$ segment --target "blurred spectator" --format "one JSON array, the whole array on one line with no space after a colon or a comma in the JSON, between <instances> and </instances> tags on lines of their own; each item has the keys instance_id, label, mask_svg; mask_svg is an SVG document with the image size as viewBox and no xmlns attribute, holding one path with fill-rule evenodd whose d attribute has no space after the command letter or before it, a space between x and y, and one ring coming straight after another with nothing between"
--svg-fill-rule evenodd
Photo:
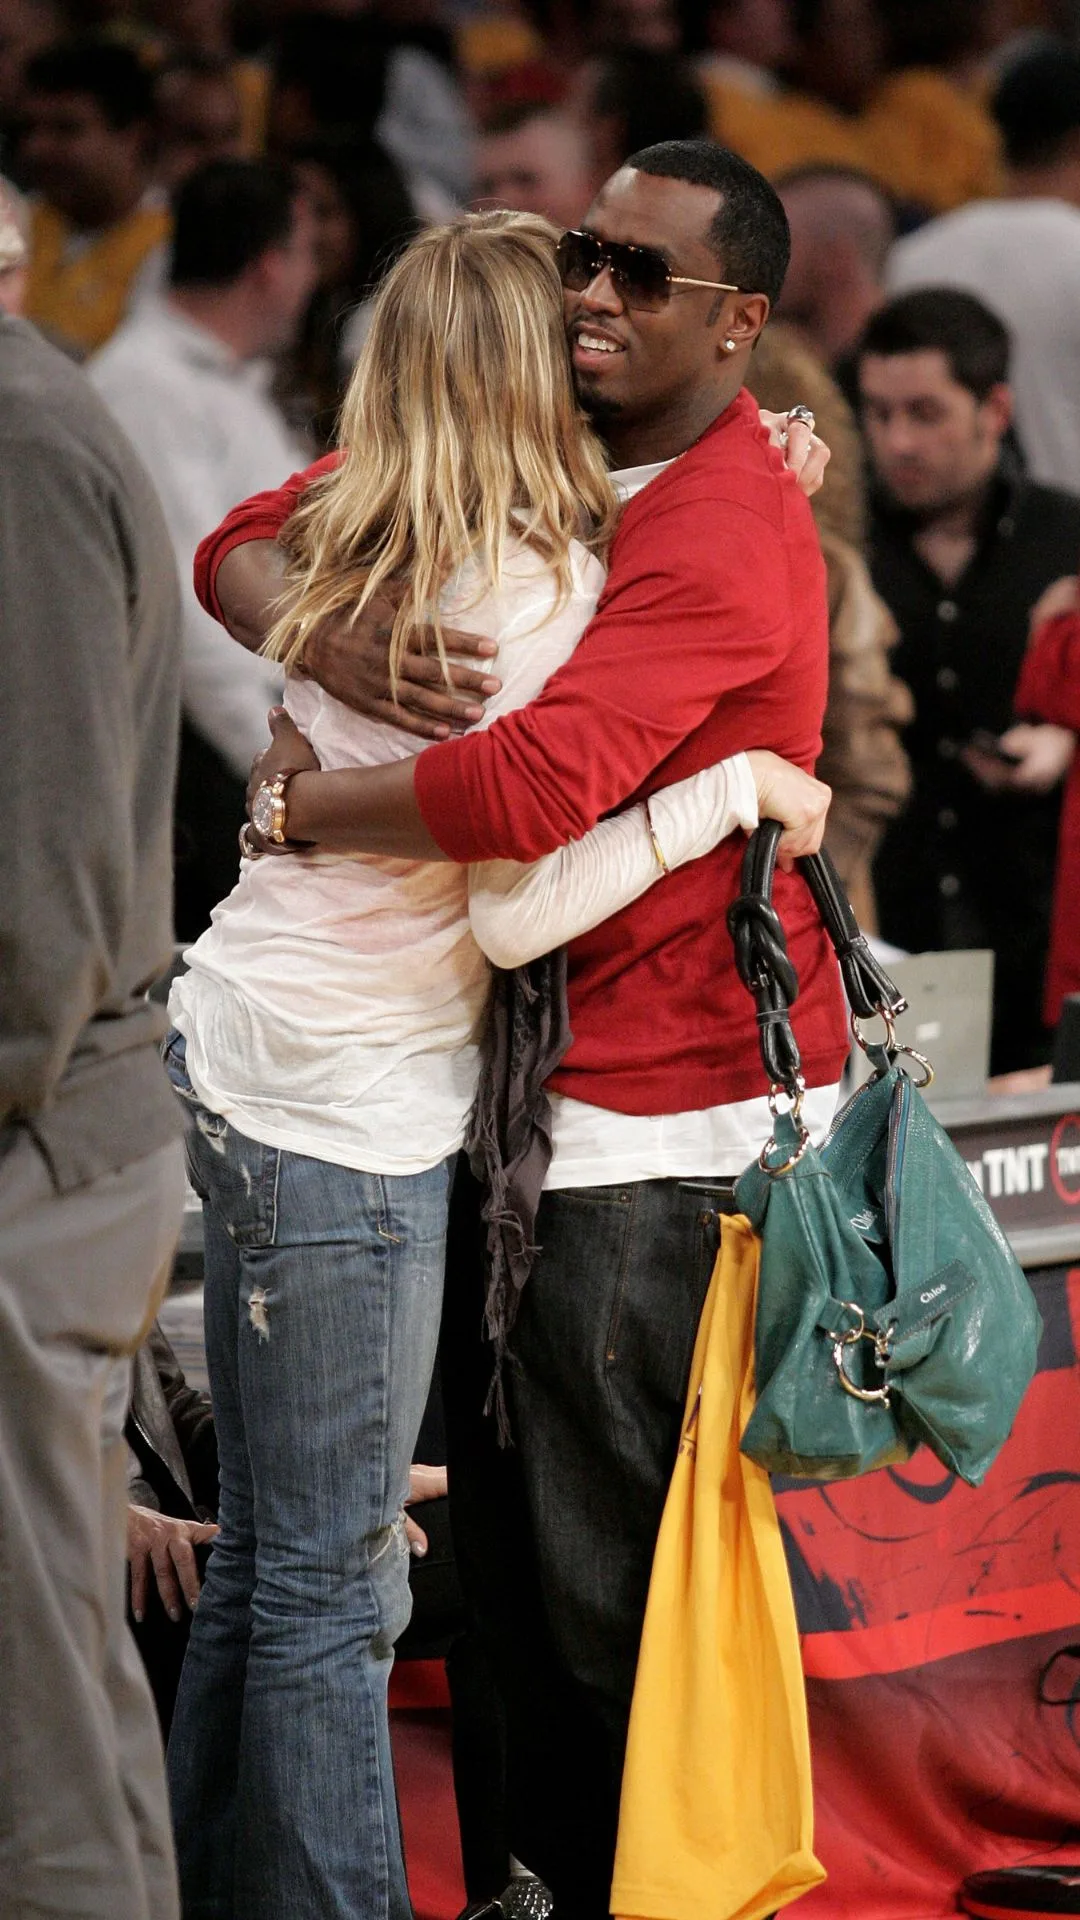
<instances>
[{"instance_id":1,"label":"blurred spectator","mask_svg":"<svg viewBox=\"0 0 1080 1920\"><path fill-rule=\"evenodd\" d=\"M20 121L24 95L26 65L33 56L58 38L63 26L59 5L53 0L2 0L0 7L0 169L11 166L14 147L14 135Z\"/></svg>"},{"instance_id":2,"label":"blurred spectator","mask_svg":"<svg viewBox=\"0 0 1080 1920\"><path fill-rule=\"evenodd\" d=\"M959 209L900 241L890 256L886 275L891 290L941 284L966 289L986 302L1004 321L1012 335L1017 432L1034 478L1080 492L1080 208L1080 54L1063 48L1038 50L1010 67L995 96L994 109L1003 137L1007 172L1003 198Z\"/></svg>"},{"instance_id":3,"label":"blurred spectator","mask_svg":"<svg viewBox=\"0 0 1080 1920\"><path fill-rule=\"evenodd\" d=\"M11 826L0 854L0 1505L3 1532L2 1839L0 1909L6 1916L98 1914L122 1920L174 1920L178 1912L166 1792L154 1711L124 1619L125 1416L133 1355L166 1287L182 1208L183 1166L175 1102L160 1067L161 1012L146 995L170 955L169 855L179 687L178 589L167 534L144 470L82 375L25 322L0 313L0 806Z\"/></svg>"},{"instance_id":4,"label":"blurred spectator","mask_svg":"<svg viewBox=\"0 0 1080 1920\"><path fill-rule=\"evenodd\" d=\"M692 64L677 53L653 53L636 46L606 56L587 68L585 118L592 145L591 170L597 188L621 166L629 155L668 140L695 138L710 132L707 101Z\"/></svg>"},{"instance_id":5,"label":"blurred spectator","mask_svg":"<svg viewBox=\"0 0 1080 1920\"><path fill-rule=\"evenodd\" d=\"M861 8L862 0L795 0L780 8L743 0L741 4L712 8L708 25L710 41L734 32L737 44L757 50L751 59L737 65L724 58L706 58L701 67L713 137L741 153L772 180L807 165L832 164L859 170L865 163L857 124L845 100L840 106L818 92L815 64L829 65L835 56L826 50L818 64L810 56L814 34L825 35L831 10L846 5ZM784 45L782 86L765 84L764 56L780 43ZM877 73L878 42L872 34L864 85L867 91ZM852 56L856 71L860 65L858 22L854 23ZM802 83L805 66L809 85Z\"/></svg>"},{"instance_id":6,"label":"blurred spectator","mask_svg":"<svg viewBox=\"0 0 1080 1920\"><path fill-rule=\"evenodd\" d=\"M471 192L473 129L461 90L442 62L420 46L391 43L377 19L343 18L328 12L303 15L288 23L275 42L269 137L276 150L287 152L313 138L332 135L344 141L375 137L404 170L418 212L427 219L443 218L468 201Z\"/></svg>"},{"instance_id":7,"label":"blurred spectator","mask_svg":"<svg viewBox=\"0 0 1080 1920\"><path fill-rule=\"evenodd\" d=\"M9 182L0 177L0 312L13 316L23 312L27 275L29 217L25 204Z\"/></svg>"},{"instance_id":8,"label":"blurred spectator","mask_svg":"<svg viewBox=\"0 0 1080 1920\"><path fill-rule=\"evenodd\" d=\"M778 317L798 327L823 362L841 375L841 384L847 392L844 368L869 318L885 299L885 263L896 232L892 203L872 178L850 169L817 166L796 171L777 183L791 230L791 261L776 311Z\"/></svg>"},{"instance_id":9,"label":"blurred spectator","mask_svg":"<svg viewBox=\"0 0 1080 1920\"><path fill-rule=\"evenodd\" d=\"M343 392L366 331L372 295L381 278L419 226L405 179L396 162L374 141L345 144L329 139L296 148L294 170L306 193L314 218L318 282L304 317L288 377L295 411L322 451L330 449Z\"/></svg>"},{"instance_id":10,"label":"blurred spectator","mask_svg":"<svg viewBox=\"0 0 1080 1920\"><path fill-rule=\"evenodd\" d=\"M525 106L509 109L493 119L478 141L476 168L476 206L483 208L503 208L542 214L564 229L578 226L601 178L593 171L588 129L571 116L552 109Z\"/></svg>"},{"instance_id":11,"label":"blurred spectator","mask_svg":"<svg viewBox=\"0 0 1080 1920\"><path fill-rule=\"evenodd\" d=\"M988 57L1009 37L1023 11L1009 0L950 0L946 6L939 0L879 0L887 42L887 61L891 69L933 69L968 90L980 84Z\"/></svg>"},{"instance_id":12,"label":"blurred spectator","mask_svg":"<svg viewBox=\"0 0 1080 1920\"><path fill-rule=\"evenodd\" d=\"M800 338L780 322L772 322L761 337L747 373L747 387L761 406L783 412L795 393L814 410L818 430L832 451L827 483L811 502L827 570L830 640L829 690L818 773L833 789L825 840L863 928L871 931L877 926L870 867L887 823L898 815L910 791L910 771L898 731L913 716L909 690L890 672L889 655L899 636L895 621L873 586L864 557L865 508L862 454L856 423L842 392Z\"/></svg>"},{"instance_id":13,"label":"blurred spectator","mask_svg":"<svg viewBox=\"0 0 1080 1920\"><path fill-rule=\"evenodd\" d=\"M1074 577L1067 593L1055 595L1060 611L1050 612L1050 596L1045 596L1046 616L1037 621L1022 668L1016 696L1017 710L1026 717L1080 732L1080 585ZM1080 753L1074 757L1067 779L1061 816L1043 1010L1047 1025L1054 1028L1060 1020L1064 996L1080 992Z\"/></svg>"},{"instance_id":14,"label":"blurred spectator","mask_svg":"<svg viewBox=\"0 0 1080 1920\"><path fill-rule=\"evenodd\" d=\"M897 198L938 214L999 189L999 138L978 86L979 65L1003 29L999 0L885 0L879 0L885 37L885 73L861 118L861 133L867 165Z\"/></svg>"},{"instance_id":15,"label":"blurred spectator","mask_svg":"<svg viewBox=\"0 0 1080 1920\"><path fill-rule=\"evenodd\" d=\"M792 78L803 91L844 113L856 114L868 104L883 74L887 43L879 7L874 0L795 0L796 55L790 69Z\"/></svg>"},{"instance_id":16,"label":"blurred spectator","mask_svg":"<svg viewBox=\"0 0 1080 1920\"><path fill-rule=\"evenodd\" d=\"M189 1386L176 1355L157 1320L132 1363L132 1388L125 1429L129 1458L127 1540L129 1579L129 1622L150 1681L163 1737L167 1737L190 1623L216 1526L218 1498L218 1450L209 1395Z\"/></svg>"},{"instance_id":17,"label":"blurred spectator","mask_svg":"<svg viewBox=\"0 0 1080 1920\"><path fill-rule=\"evenodd\" d=\"M137 297L161 279L169 213L151 184L149 151L152 99L151 82L133 51L100 39L57 45L31 59L26 72L25 131L18 149L19 164L38 193L33 206L27 314L73 357L80 358L105 344Z\"/></svg>"},{"instance_id":18,"label":"blurred spectator","mask_svg":"<svg viewBox=\"0 0 1080 1920\"><path fill-rule=\"evenodd\" d=\"M544 41L535 23L527 17L528 9L523 5L506 3L495 8L485 7L468 14L457 23L457 51L466 75L474 82L488 82L502 74L542 62L545 53Z\"/></svg>"},{"instance_id":19,"label":"blurred spectator","mask_svg":"<svg viewBox=\"0 0 1080 1920\"><path fill-rule=\"evenodd\" d=\"M156 117L156 175L170 192L200 166L214 159L243 157L242 105L232 63L216 54L192 53L170 59L157 73L154 86Z\"/></svg>"},{"instance_id":20,"label":"blurred spectator","mask_svg":"<svg viewBox=\"0 0 1080 1920\"><path fill-rule=\"evenodd\" d=\"M162 500L183 586L184 727L177 801L176 920L180 939L194 938L207 925L210 910L236 881L236 833L244 817L243 791L252 756L265 743L267 710L281 686L276 668L230 643L193 597L192 562L200 537L237 499L275 484L303 457L265 391L264 357L290 345L315 281L314 222L307 202L289 171L264 163L220 160L190 176L178 193L168 292L135 315L91 366L91 379L141 455Z\"/></svg>"},{"instance_id":21,"label":"blurred spectator","mask_svg":"<svg viewBox=\"0 0 1080 1920\"><path fill-rule=\"evenodd\" d=\"M385 41L373 23L316 11L287 19L272 45L272 75L268 135L273 150L287 153L301 143L320 137L352 138L369 137L385 103L388 56Z\"/></svg>"},{"instance_id":22,"label":"blurred spectator","mask_svg":"<svg viewBox=\"0 0 1080 1920\"><path fill-rule=\"evenodd\" d=\"M873 875L884 937L910 950L990 947L996 956L991 1072L998 1073L1041 1064L1049 1055L1040 1013L1042 971L1048 935L1060 782L1072 753L1072 737L1053 726L1013 726L1014 696L1032 608L1044 589L1073 565L1080 542L1080 499L1017 475L1001 448L1011 414L1008 337L1000 321L969 294L930 289L894 299L871 320L858 355L864 429L877 484L870 530L873 580L901 627L894 665L914 693L916 716L905 737L915 781L912 805L886 836Z\"/></svg>"},{"instance_id":23,"label":"blurred spectator","mask_svg":"<svg viewBox=\"0 0 1080 1920\"><path fill-rule=\"evenodd\" d=\"M778 91L781 75L797 55L792 0L716 0L707 8L705 30L708 51L699 64L704 78L754 97L771 96Z\"/></svg>"},{"instance_id":24,"label":"blurred spectator","mask_svg":"<svg viewBox=\"0 0 1080 1920\"><path fill-rule=\"evenodd\" d=\"M678 54L682 46L682 29L675 0L600 0L592 11L590 29L593 48L600 53L637 49L652 53Z\"/></svg>"},{"instance_id":25,"label":"blurred spectator","mask_svg":"<svg viewBox=\"0 0 1080 1920\"><path fill-rule=\"evenodd\" d=\"M233 11L231 0L144 0L147 16L160 37L154 51L157 62L165 64L192 59L220 63L228 73L239 103L241 152L245 157L260 153L265 145L270 76L267 67L259 60L237 57L232 39Z\"/></svg>"}]
</instances>

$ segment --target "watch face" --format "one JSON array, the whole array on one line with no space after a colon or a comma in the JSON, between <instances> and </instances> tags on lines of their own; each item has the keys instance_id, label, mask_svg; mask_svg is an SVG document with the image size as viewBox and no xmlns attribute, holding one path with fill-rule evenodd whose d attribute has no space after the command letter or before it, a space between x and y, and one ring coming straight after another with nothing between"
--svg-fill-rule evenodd
<instances>
[{"instance_id":1,"label":"watch face","mask_svg":"<svg viewBox=\"0 0 1080 1920\"><path fill-rule=\"evenodd\" d=\"M273 836L275 822L274 818L275 812L274 797L269 786L264 784L257 790L252 803L251 817L254 828L264 839Z\"/></svg>"}]
</instances>

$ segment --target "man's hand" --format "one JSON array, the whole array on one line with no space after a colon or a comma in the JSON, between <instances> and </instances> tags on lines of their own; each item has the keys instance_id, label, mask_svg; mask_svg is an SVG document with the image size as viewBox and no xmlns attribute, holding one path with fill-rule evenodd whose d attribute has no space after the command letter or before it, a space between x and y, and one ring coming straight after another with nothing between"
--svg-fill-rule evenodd
<instances>
[{"instance_id":1,"label":"man's hand","mask_svg":"<svg viewBox=\"0 0 1080 1920\"><path fill-rule=\"evenodd\" d=\"M760 419L769 434L771 444L783 451L786 465L795 476L802 491L809 497L816 493L823 483L827 466L831 457L831 450L805 421L791 419L788 413L776 414L759 408Z\"/></svg>"},{"instance_id":2,"label":"man's hand","mask_svg":"<svg viewBox=\"0 0 1080 1920\"><path fill-rule=\"evenodd\" d=\"M128 1505L127 1555L130 1571L132 1613L138 1623L144 1618L151 1569L168 1617L177 1623L182 1617L182 1601L193 1611L198 1601L201 1582L193 1548L214 1539L220 1530L217 1525L173 1518L140 1506Z\"/></svg>"},{"instance_id":3,"label":"man's hand","mask_svg":"<svg viewBox=\"0 0 1080 1920\"><path fill-rule=\"evenodd\" d=\"M447 1468L415 1464L410 1468L410 1485L406 1506L446 1497L448 1489ZM406 1513L405 1528L411 1555L422 1559L428 1552L428 1538L416 1522Z\"/></svg>"},{"instance_id":4,"label":"man's hand","mask_svg":"<svg viewBox=\"0 0 1080 1920\"><path fill-rule=\"evenodd\" d=\"M399 673L396 704L392 696L388 664L390 635L401 596L383 592L373 598L355 625L341 618L321 624L308 639L304 655L304 670L329 693L355 711L420 738L440 740L465 731L482 718L487 698L501 688L501 681L483 670L483 661L497 653L497 643L484 637L444 628L446 652L481 662L477 668L451 660L449 687L436 651L424 651L420 634L413 634Z\"/></svg>"},{"instance_id":5,"label":"man's hand","mask_svg":"<svg viewBox=\"0 0 1080 1920\"><path fill-rule=\"evenodd\" d=\"M778 846L778 860L783 869L790 871L796 859L820 851L832 791L827 785L768 750L751 750L746 755L754 777L760 817L781 820L785 829Z\"/></svg>"},{"instance_id":6,"label":"man's hand","mask_svg":"<svg viewBox=\"0 0 1080 1920\"><path fill-rule=\"evenodd\" d=\"M1059 784L1072 762L1077 737L1068 730L1055 725L1020 723L1000 736L1000 745L1005 753L1016 757L1012 765L972 743L964 747L961 754L963 764L985 790L992 793L1047 794Z\"/></svg>"},{"instance_id":7,"label":"man's hand","mask_svg":"<svg viewBox=\"0 0 1080 1920\"><path fill-rule=\"evenodd\" d=\"M501 681L483 670L483 662L498 652L496 642L474 634L445 629L446 650L464 661L450 664L450 687L446 683L437 654L423 651L419 636L415 637L402 663L396 705L392 698L388 666L389 639L402 591L385 590L375 597L354 624L341 615L313 631L305 648L304 670L335 698L368 717L426 739L443 739L466 730L482 717L487 698L501 687ZM232 549L221 561L214 581L218 601L230 634L251 651L258 651L281 607L286 557L274 541L251 541Z\"/></svg>"}]
</instances>

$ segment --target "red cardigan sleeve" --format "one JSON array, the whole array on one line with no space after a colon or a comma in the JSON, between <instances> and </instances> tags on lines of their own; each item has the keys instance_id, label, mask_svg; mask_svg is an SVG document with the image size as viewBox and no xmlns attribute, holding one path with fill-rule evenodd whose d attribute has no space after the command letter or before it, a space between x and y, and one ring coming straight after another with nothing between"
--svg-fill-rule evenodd
<instances>
[{"instance_id":1,"label":"red cardigan sleeve","mask_svg":"<svg viewBox=\"0 0 1080 1920\"><path fill-rule=\"evenodd\" d=\"M430 748L415 761L416 792L421 814L445 853L457 861L505 857L531 861L580 836L641 788L655 770L712 715L719 701L775 672L786 661L799 625L793 618L789 557L779 528L736 503L723 500L723 542L717 540L717 498L703 496L639 518L631 542L617 536L607 587L575 654L528 706L501 718L488 730ZM767 745L809 764L820 746L813 724L799 729L799 739L737 737L736 747ZM823 582L815 580L823 606Z\"/></svg>"},{"instance_id":2,"label":"red cardigan sleeve","mask_svg":"<svg viewBox=\"0 0 1080 1920\"><path fill-rule=\"evenodd\" d=\"M275 539L297 506L303 494L313 482L340 463L341 455L335 452L322 458L303 471L291 475L282 487L251 496L232 509L220 525L199 544L194 559L194 582L196 594L203 608L221 623L225 624L216 592L216 575L222 560L236 547L252 541Z\"/></svg>"},{"instance_id":3,"label":"red cardigan sleeve","mask_svg":"<svg viewBox=\"0 0 1080 1920\"><path fill-rule=\"evenodd\" d=\"M1024 659L1013 704L1018 713L1035 715L1043 721L1080 731L1080 613L1064 613L1048 619L1037 629Z\"/></svg>"}]
</instances>

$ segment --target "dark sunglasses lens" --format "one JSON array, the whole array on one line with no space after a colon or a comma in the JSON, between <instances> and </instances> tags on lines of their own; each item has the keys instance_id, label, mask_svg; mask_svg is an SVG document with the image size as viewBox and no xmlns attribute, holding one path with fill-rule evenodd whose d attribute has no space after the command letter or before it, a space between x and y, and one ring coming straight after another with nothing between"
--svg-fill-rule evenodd
<instances>
[{"instance_id":1,"label":"dark sunglasses lens","mask_svg":"<svg viewBox=\"0 0 1080 1920\"><path fill-rule=\"evenodd\" d=\"M667 264L662 255L646 248L633 246L612 246L611 251L612 276L617 289L627 306L641 310L658 310L666 304L670 293L670 278Z\"/></svg>"},{"instance_id":2,"label":"dark sunglasses lens","mask_svg":"<svg viewBox=\"0 0 1080 1920\"><path fill-rule=\"evenodd\" d=\"M608 266L619 297L630 307L645 310L656 310L666 305L670 292L670 279L667 265L662 255L648 248L612 243L604 244L588 234L571 231L563 235L557 246L557 264L563 286L572 291L584 291Z\"/></svg>"},{"instance_id":3,"label":"dark sunglasses lens","mask_svg":"<svg viewBox=\"0 0 1080 1920\"><path fill-rule=\"evenodd\" d=\"M583 291L603 269L604 256L597 244L587 236L574 232L568 232L561 237L557 249L557 264L563 286L572 291Z\"/></svg>"}]
</instances>

